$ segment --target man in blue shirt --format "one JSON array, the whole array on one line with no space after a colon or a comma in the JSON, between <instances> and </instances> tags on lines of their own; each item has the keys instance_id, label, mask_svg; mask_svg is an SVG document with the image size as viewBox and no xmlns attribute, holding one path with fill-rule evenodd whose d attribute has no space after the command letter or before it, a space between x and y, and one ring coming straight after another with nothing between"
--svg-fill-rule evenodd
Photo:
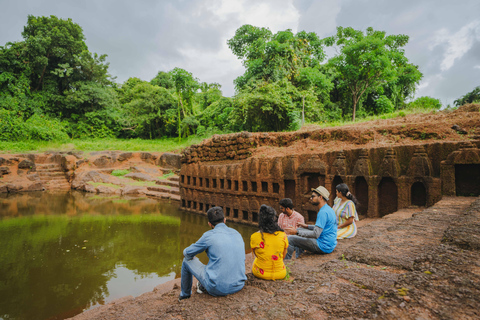
<instances>
[{"instance_id":1,"label":"man in blue shirt","mask_svg":"<svg viewBox=\"0 0 480 320\"><path fill-rule=\"evenodd\" d=\"M315 253L323 254L330 253L335 249L337 242L337 221L335 213L331 207L327 203L330 194L326 188L320 185L317 189L312 189L312 193L310 199L311 204L318 206L319 210L315 225L308 225L300 223L296 224L301 228L289 228L285 229L285 233L289 234L288 239L289 245L285 259L286 260L291 259L295 250L297 259L303 251L306 250Z\"/></svg>"},{"instance_id":2,"label":"man in blue shirt","mask_svg":"<svg viewBox=\"0 0 480 320\"><path fill-rule=\"evenodd\" d=\"M179 301L190 297L192 286L192 275L200 282L197 285L197 292L201 292L205 289L210 295L217 296L223 296L237 292L242 289L246 280L245 269L245 251L243 237L235 230L226 226L226 220L221 207L214 207L207 210L208 223L212 230L205 232L199 240L188 247L183 251L184 257L181 270L181 292L179 297ZM209 260L207 265L202 264L196 256L205 250Z\"/></svg>"}]
</instances>

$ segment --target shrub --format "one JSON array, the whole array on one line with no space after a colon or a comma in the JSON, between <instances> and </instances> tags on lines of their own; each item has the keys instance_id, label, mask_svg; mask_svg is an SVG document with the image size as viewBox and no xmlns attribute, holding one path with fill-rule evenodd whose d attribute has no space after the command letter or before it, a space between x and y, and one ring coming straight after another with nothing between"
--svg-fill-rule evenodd
<instances>
[{"instance_id":1,"label":"shrub","mask_svg":"<svg viewBox=\"0 0 480 320\"><path fill-rule=\"evenodd\" d=\"M407 109L412 109L431 110L437 110L441 108L442 106L440 100L431 97L425 96L423 97L417 98L417 99L411 102L407 105Z\"/></svg>"}]
</instances>

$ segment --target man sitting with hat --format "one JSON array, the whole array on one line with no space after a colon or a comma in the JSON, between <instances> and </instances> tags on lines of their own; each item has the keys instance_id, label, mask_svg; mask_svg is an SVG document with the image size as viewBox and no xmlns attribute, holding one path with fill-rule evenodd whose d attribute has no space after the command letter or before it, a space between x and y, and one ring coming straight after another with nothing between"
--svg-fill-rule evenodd
<instances>
[{"instance_id":1,"label":"man sitting with hat","mask_svg":"<svg viewBox=\"0 0 480 320\"><path fill-rule=\"evenodd\" d=\"M315 225L308 225L301 223L297 223L297 228L286 228L285 232L289 234L288 238L289 246L284 260L290 260L295 250L297 259L304 250L314 253L323 254L330 253L335 249L337 242L337 221L335 213L331 207L327 204L330 194L326 188L322 186L320 186L313 190L309 200L311 204L318 206L319 209Z\"/></svg>"}]
</instances>

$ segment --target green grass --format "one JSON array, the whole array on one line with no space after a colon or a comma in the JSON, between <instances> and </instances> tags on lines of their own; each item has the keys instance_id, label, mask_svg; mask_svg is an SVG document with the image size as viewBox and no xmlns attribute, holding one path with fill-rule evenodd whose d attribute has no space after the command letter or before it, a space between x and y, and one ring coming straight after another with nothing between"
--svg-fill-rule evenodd
<instances>
[{"instance_id":1,"label":"green grass","mask_svg":"<svg viewBox=\"0 0 480 320\"><path fill-rule=\"evenodd\" d=\"M121 170L113 170L111 174L111 175L119 177L121 177L131 172L129 171L131 170L125 169Z\"/></svg>"},{"instance_id":2,"label":"green grass","mask_svg":"<svg viewBox=\"0 0 480 320\"><path fill-rule=\"evenodd\" d=\"M166 138L153 140L133 139L120 139L110 138L100 139L80 140L72 139L67 142L45 141L24 141L16 142L0 141L0 153L36 152L57 151L82 151L86 153L95 151L114 150L136 152L134 151L155 152L179 152L183 149L191 145L200 143L202 140L210 138L214 134L221 134L221 132L216 132L201 137L193 136L181 139L175 138ZM401 118L409 114L419 114L436 112L429 109L405 109L390 113L362 118L357 118L355 122L348 120L325 122L309 123L323 127L335 127L383 119Z\"/></svg>"},{"instance_id":3,"label":"green grass","mask_svg":"<svg viewBox=\"0 0 480 320\"><path fill-rule=\"evenodd\" d=\"M324 128L329 127L335 127L347 125L351 125L356 123L360 123L378 120L384 120L389 119L400 118L404 117L408 114L415 114L430 113L435 112L430 109L404 109L400 110L390 113L382 114L380 115L368 116L364 118L356 118L356 121L354 122L350 120L343 120L328 122L315 122L310 124L318 125Z\"/></svg>"},{"instance_id":4,"label":"green grass","mask_svg":"<svg viewBox=\"0 0 480 320\"><path fill-rule=\"evenodd\" d=\"M152 140L134 139L118 139L112 138L85 140L79 140L73 139L66 142L44 141L26 141L14 142L0 141L0 153L30 152L63 151L82 151L87 152L110 150L130 151L133 152L137 151L154 152L177 152L193 144L198 144L204 139L211 137L211 135L201 137L193 136L179 140L178 138L168 138Z\"/></svg>"},{"instance_id":5,"label":"green grass","mask_svg":"<svg viewBox=\"0 0 480 320\"><path fill-rule=\"evenodd\" d=\"M158 179L167 179L175 175L175 173L171 171L170 172L162 175L163 176L158 177Z\"/></svg>"}]
</instances>

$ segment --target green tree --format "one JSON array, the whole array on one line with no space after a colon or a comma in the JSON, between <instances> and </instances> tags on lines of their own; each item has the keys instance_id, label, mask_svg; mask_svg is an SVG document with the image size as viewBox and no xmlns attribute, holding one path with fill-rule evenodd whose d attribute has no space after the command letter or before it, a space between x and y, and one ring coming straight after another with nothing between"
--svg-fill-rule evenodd
<instances>
[{"instance_id":1,"label":"green tree","mask_svg":"<svg viewBox=\"0 0 480 320\"><path fill-rule=\"evenodd\" d=\"M232 117L236 124L237 128L254 132L263 131L281 131L298 129L300 125L299 120L299 112L295 110L295 98L299 99L300 93L289 81L283 80L271 83L262 81L255 83L250 83L245 90L236 95L234 105L235 105L234 114Z\"/></svg>"},{"instance_id":2,"label":"green tree","mask_svg":"<svg viewBox=\"0 0 480 320\"><path fill-rule=\"evenodd\" d=\"M249 89L262 90L276 88L285 88L285 80L295 89L295 96L289 97L295 108L302 105L302 121L304 118L306 97L309 96L308 102L314 107L321 107L317 103L318 98L328 99L328 93L332 85L328 77L322 72L321 63L325 57L322 42L314 32L308 33L304 31L294 34L289 30L281 31L273 35L267 28L260 28L249 25L244 25L236 31L235 36L227 42L232 51L242 62L246 69L244 75L238 77L235 81L237 91L242 97L249 96ZM283 115L283 109L269 114L269 116ZM261 109L268 110L274 105L280 106L281 104L268 104ZM282 123L282 119L270 119L270 121ZM272 125L265 123L265 129ZM279 92L277 96L283 96L283 92ZM279 130L286 130L284 126ZM311 97L318 97L312 100ZM279 84L274 85L277 81Z\"/></svg>"},{"instance_id":3,"label":"green tree","mask_svg":"<svg viewBox=\"0 0 480 320\"><path fill-rule=\"evenodd\" d=\"M432 110L436 110L441 109L442 105L439 99L434 98L426 96L422 97L420 97L409 103L407 107L409 109L415 109Z\"/></svg>"},{"instance_id":4,"label":"green tree","mask_svg":"<svg viewBox=\"0 0 480 320\"><path fill-rule=\"evenodd\" d=\"M64 69L66 73L75 66L75 57L87 48L82 28L70 19L65 20L57 18L56 16L44 17L35 17L29 14L27 23L22 33L26 46L25 57L29 62L32 71L31 76L31 82L33 90L41 90L45 84L51 81L52 85L57 84L57 79L60 75L55 70L59 68ZM62 92L66 87L58 86L58 92Z\"/></svg>"},{"instance_id":5,"label":"green tree","mask_svg":"<svg viewBox=\"0 0 480 320\"><path fill-rule=\"evenodd\" d=\"M408 43L409 36L405 35L392 35L386 36L386 32L373 30L373 28L367 28L365 33L350 27L346 28L338 27L336 35L323 39L324 43L328 46L337 46L339 54L330 59L328 63L337 70L339 77L339 86L347 88L352 101L352 120L355 121L356 107L363 95L368 89L373 90L384 84L389 83L396 84L402 72L400 68L405 68L408 64L408 60L404 55L403 47ZM413 80L413 84L419 82L418 72ZM408 75L408 71L403 73ZM407 70L412 71L411 67Z\"/></svg>"},{"instance_id":6,"label":"green tree","mask_svg":"<svg viewBox=\"0 0 480 320\"><path fill-rule=\"evenodd\" d=\"M480 86L478 86L470 92L466 94L458 99L454 101L454 104L457 106L461 106L470 103L480 103Z\"/></svg>"},{"instance_id":7,"label":"green tree","mask_svg":"<svg viewBox=\"0 0 480 320\"><path fill-rule=\"evenodd\" d=\"M155 77L149 82L153 85L159 86L168 89L173 89L175 85L173 80L172 78L172 74L168 72L160 71L159 71Z\"/></svg>"},{"instance_id":8,"label":"green tree","mask_svg":"<svg viewBox=\"0 0 480 320\"><path fill-rule=\"evenodd\" d=\"M153 139L168 135L173 135L175 132L175 127L177 123L177 119L172 117L172 113L175 109L175 100L171 93L163 87L155 86L148 82L135 78L129 78L119 90L121 98L122 108L122 120L124 136L131 137L139 137L149 139Z\"/></svg>"},{"instance_id":9,"label":"green tree","mask_svg":"<svg viewBox=\"0 0 480 320\"><path fill-rule=\"evenodd\" d=\"M178 120L178 137L181 138L183 132L184 136L188 136L192 128L191 128L195 123L191 118L194 114L193 102L195 94L199 88L199 84L198 79L193 77L192 73L180 68L175 68L169 73L171 73L177 99L177 104L178 108L177 112ZM183 131L181 125L184 119L189 119L184 122Z\"/></svg>"}]
</instances>

